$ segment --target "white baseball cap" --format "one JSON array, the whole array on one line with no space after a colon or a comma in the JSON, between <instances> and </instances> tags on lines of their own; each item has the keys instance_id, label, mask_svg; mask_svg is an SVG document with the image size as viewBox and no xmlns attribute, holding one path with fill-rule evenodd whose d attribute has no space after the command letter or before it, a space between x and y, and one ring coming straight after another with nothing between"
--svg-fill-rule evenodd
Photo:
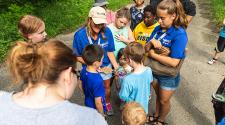
<instances>
[{"instance_id":1,"label":"white baseball cap","mask_svg":"<svg viewBox=\"0 0 225 125\"><path fill-rule=\"evenodd\" d=\"M104 8L97 6L96 7L92 7L90 11L89 12L89 17L91 17L94 23L97 24L106 24L107 23L106 16L106 12Z\"/></svg>"}]
</instances>

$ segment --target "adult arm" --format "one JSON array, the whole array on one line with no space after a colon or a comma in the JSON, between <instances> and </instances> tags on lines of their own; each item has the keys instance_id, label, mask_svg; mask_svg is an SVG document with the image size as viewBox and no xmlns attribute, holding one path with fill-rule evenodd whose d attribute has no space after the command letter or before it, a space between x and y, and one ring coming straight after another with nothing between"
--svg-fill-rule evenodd
<instances>
[{"instance_id":1,"label":"adult arm","mask_svg":"<svg viewBox=\"0 0 225 125\"><path fill-rule=\"evenodd\" d=\"M114 69L118 69L119 67L118 62L117 64L115 56L113 52L107 52L107 55L110 61L114 68Z\"/></svg>"},{"instance_id":2,"label":"adult arm","mask_svg":"<svg viewBox=\"0 0 225 125\"><path fill-rule=\"evenodd\" d=\"M148 56L151 57L156 60L165 65L166 65L170 66L175 67L179 64L180 60L181 59L172 58L167 56L163 56L155 53L153 49L152 49L148 52Z\"/></svg>"}]
</instances>

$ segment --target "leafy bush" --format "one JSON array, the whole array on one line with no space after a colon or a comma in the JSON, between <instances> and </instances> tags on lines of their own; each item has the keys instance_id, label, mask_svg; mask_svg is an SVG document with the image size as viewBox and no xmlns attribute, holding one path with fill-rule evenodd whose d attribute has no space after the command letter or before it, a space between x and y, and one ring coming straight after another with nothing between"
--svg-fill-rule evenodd
<instances>
[{"instance_id":1,"label":"leafy bush","mask_svg":"<svg viewBox=\"0 0 225 125\"><path fill-rule=\"evenodd\" d=\"M214 22L215 21L217 25L221 26L222 24L222 22L225 17L225 6L224 8L225 4L225 0L212 0L212 6L213 14L212 14L214 18Z\"/></svg>"},{"instance_id":2,"label":"leafy bush","mask_svg":"<svg viewBox=\"0 0 225 125\"><path fill-rule=\"evenodd\" d=\"M89 9L91 8L94 0L1 0L0 5L0 32L0 62L2 62L10 46L17 40L22 39L18 32L17 25L19 18L23 15L28 14L32 14L37 16L43 19L45 23L46 27L46 31L50 37L54 37L58 34L68 32L75 31L78 27L84 23L87 17ZM109 0L109 8L115 10L129 3L131 0Z\"/></svg>"}]
</instances>

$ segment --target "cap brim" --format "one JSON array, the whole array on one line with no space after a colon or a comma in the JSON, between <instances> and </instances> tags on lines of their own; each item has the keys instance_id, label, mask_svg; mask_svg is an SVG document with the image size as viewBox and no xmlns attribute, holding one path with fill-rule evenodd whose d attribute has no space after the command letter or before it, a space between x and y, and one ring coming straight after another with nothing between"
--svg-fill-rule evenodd
<instances>
[{"instance_id":1,"label":"cap brim","mask_svg":"<svg viewBox=\"0 0 225 125\"><path fill-rule=\"evenodd\" d=\"M93 5L94 7L97 6L103 6L109 4L106 0L105 2L98 3L94 3Z\"/></svg>"},{"instance_id":2,"label":"cap brim","mask_svg":"<svg viewBox=\"0 0 225 125\"><path fill-rule=\"evenodd\" d=\"M96 24L107 24L107 20L102 18L92 18L93 22Z\"/></svg>"}]
</instances>

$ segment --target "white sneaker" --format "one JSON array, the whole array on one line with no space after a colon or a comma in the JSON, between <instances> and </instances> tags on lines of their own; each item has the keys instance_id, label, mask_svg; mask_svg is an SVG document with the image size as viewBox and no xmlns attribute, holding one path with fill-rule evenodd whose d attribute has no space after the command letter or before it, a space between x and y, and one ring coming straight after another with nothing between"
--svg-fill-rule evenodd
<instances>
[{"instance_id":1,"label":"white sneaker","mask_svg":"<svg viewBox=\"0 0 225 125\"><path fill-rule=\"evenodd\" d=\"M213 64L218 60L212 59L208 61L208 64L212 65Z\"/></svg>"}]
</instances>

